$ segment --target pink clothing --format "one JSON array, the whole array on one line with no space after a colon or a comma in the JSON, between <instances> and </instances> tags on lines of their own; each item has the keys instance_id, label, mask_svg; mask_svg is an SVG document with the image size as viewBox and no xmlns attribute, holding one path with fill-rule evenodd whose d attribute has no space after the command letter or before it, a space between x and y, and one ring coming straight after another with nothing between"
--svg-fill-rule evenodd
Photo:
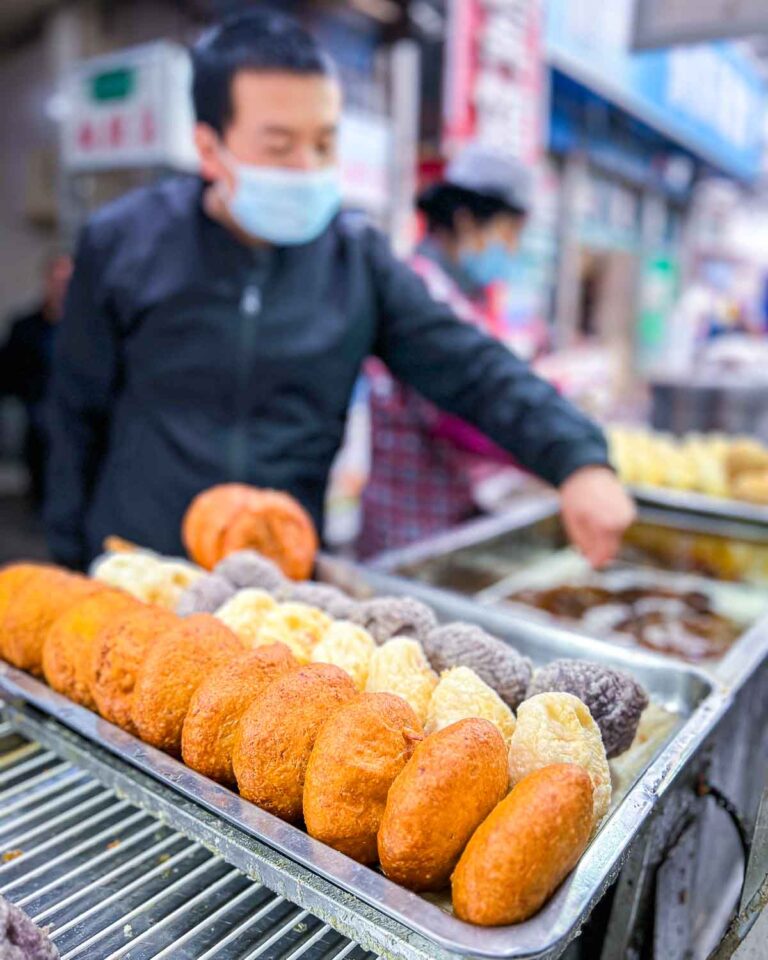
<instances>
[{"instance_id":1,"label":"pink clothing","mask_svg":"<svg viewBox=\"0 0 768 960\"><path fill-rule=\"evenodd\" d=\"M363 495L363 523L358 548L361 557L366 557L422 539L456 525L477 514L473 491L475 478L501 464L509 466L513 459L484 435L460 418L444 413L412 389L395 380L380 360L372 359L366 363L365 373L369 380L372 442L370 478ZM486 328L484 317L440 266L425 256L415 255L410 264L422 278L434 298L448 303L461 320Z\"/></svg>"}]
</instances>

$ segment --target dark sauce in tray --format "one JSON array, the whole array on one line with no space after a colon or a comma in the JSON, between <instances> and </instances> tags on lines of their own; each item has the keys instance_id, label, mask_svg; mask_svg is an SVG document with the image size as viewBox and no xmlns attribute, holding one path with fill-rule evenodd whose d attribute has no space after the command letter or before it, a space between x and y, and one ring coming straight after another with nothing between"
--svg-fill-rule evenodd
<instances>
[{"instance_id":1,"label":"dark sauce in tray","mask_svg":"<svg viewBox=\"0 0 768 960\"><path fill-rule=\"evenodd\" d=\"M738 625L715 611L708 595L696 591L682 592L658 588L641 587L613 590L598 585L570 586L565 585L545 590L524 590L511 595L506 599L528 605L557 617L574 621L588 621L593 611L601 609L608 615L601 618L601 627L608 632L627 635L640 645L658 652L668 653L693 662L722 656L736 640L740 631Z\"/></svg>"}]
</instances>

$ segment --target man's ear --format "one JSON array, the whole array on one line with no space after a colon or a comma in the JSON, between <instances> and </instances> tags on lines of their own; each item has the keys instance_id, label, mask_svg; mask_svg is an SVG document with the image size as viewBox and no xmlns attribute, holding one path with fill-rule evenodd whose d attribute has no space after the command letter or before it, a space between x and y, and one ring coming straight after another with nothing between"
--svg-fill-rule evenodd
<instances>
[{"instance_id":1,"label":"man's ear","mask_svg":"<svg viewBox=\"0 0 768 960\"><path fill-rule=\"evenodd\" d=\"M199 122L195 125L194 134L194 140L200 162L200 171L203 178L209 181L218 181L227 179L228 172L221 158L221 151L218 134L211 126L205 123Z\"/></svg>"}]
</instances>

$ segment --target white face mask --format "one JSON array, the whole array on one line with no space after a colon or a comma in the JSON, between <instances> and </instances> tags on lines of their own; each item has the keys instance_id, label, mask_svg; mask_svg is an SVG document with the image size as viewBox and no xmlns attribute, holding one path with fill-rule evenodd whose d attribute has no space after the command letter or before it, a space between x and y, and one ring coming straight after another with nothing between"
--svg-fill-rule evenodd
<instances>
[{"instance_id":1,"label":"white face mask","mask_svg":"<svg viewBox=\"0 0 768 960\"><path fill-rule=\"evenodd\" d=\"M255 166L237 161L228 154L227 161L235 176L235 187L227 199L230 212L240 227L252 236L279 245L295 245L308 243L317 238L327 227L340 207L341 201L338 169L333 167L312 171Z\"/></svg>"}]
</instances>

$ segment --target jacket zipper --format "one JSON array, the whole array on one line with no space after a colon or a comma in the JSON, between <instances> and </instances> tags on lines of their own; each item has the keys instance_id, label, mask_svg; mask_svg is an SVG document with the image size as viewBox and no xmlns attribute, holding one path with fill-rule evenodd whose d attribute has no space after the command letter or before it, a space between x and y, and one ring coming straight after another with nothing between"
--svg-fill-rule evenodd
<instances>
[{"instance_id":1,"label":"jacket zipper","mask_svg":"<svg viewBox=\"0 0 768 960\"><path fill-rule=\"evenodd\" d=\"M254 350L256 341L256 319L261 312L262 300L260 288L254 279L249 279L242 291L239 306L239 328L237 356L235 366L235 419L231 435L229 473L232 480L239 481L248 481L248 411Z\"/></svg>"}]
</instances>

